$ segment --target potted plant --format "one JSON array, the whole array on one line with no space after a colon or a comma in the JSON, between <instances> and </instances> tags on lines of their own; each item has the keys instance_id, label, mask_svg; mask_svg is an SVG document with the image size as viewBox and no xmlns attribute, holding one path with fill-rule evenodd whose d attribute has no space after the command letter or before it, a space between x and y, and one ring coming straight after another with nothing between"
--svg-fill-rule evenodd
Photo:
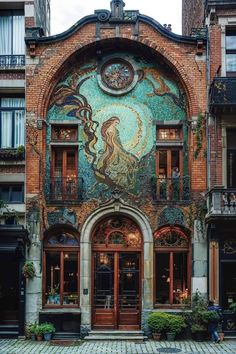
<instances>
[{"instance_id":1,"label":"potted plant","mask_svg":"<svg viewBox=\"0 0 236 354\"><path fill-rule=\"evenodd\" d=\"M38 325L35 323L31 323L27 325L26 328L26 335L28 338L32 338L30 339L35 341L36 339L36 330Z\"/></svg>"},{"instance_id":2,"label":"potted plant","mask_svg":"<svg viewBox=\"0 0 236 354\"><path fill-rule=\"evenodd\" d=\"M236 302L234 302L230 304L229 308L236 316Z\"/></svg>"},{"instance_id":3,"label":"potted plant","mask_svg":"<svg viewBox=\"0 0 236 354\"><path fill-rule=\"evenodd\" d=\"M48 296L47 301L48 304L60 304L60 297L58 293L59 289L59 284L57 284L57 285L49 287L47 293Z\"/></svg>"},{"instance_id":4,"label":"potted plant","mask_svg":"<svg viewBox=\"0 0 236 354\"><path fill-rule=\"evenodd\" d=\"M153 338L156 340L160 340L162 333L165 330L166 326L167 318L166 313L158 312L154 312L149 315L147 322L150 329L152 333Z\"/></svg>"},{"instance_id":5,"label":"potted plant","mask_svg":"<svg viewBox=\"0 0 236 354\"><path fill-rule=\"evenodd\" d=\"M37 340L38 341L42 341L43 339L43 332L42 327L41 325L37 325L36 330L35 328L35 333Z\"/></svg>"},{"instance_id":6,"label":"potted plant","mask_svg":"<svg viewBox=\"0 0 236 354\"><path fill-rule=\"evenodd\" d=\"M40 325L42 330L43 336L45 341L47 341L51 340L53 333L55 333L55 328L53 324L52 323L48 323L46 322Z\"/></svg>"},{"instance_id":7,"label":"potted plant","mask_svg":"<svg viewBox=\"0 0 236 354\"><path fill-rule=\"evenodd\" d=\"M180 315L169 314L167 315L166 332L167 340L170 341L174 341L177 333L178 335L186 326L186 324L184 318Z\"/></svg>"},{"instance_id":8,"label":"potted plant","mask_svg":"<svg viewBox=\"0 0 236 354\"><path fill-rule=\"evenodd\" d=\"M193 334L194 339L197 341L201 341L205 340L206 337L209 318L212 315L209 315L209 311L207 311L207 300L198 291L193 295L192 301L192 305L191 326L191 330Z\"/></svg>"},{"instance_id":9,"label":"potted plant","mask_svg":"<svg viewBox=\"0 0 236 354\"><path fill-rule=\"evenodd\" d=\"M26 261L24 265L22 270L23 274L26 278L33 279L36 274L36 270L33 262L31 261Z\"/></svg>"}]
</instances>

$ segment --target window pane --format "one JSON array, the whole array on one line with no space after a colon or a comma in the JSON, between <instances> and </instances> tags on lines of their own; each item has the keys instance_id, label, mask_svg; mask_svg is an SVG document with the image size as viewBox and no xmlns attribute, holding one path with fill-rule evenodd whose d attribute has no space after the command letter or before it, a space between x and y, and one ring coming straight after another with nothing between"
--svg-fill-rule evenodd
<instances>
[{"instance_id":1,"label":"window pane","mask_svg":"<svg viewBox=\"0 0 236 354\"><path fill-rule=\"evenodd\" d=\"M236 49L236 31L234 30L230 30L232 31L227 31L226 34L226 49Z\"/></svg>"},{"instance_id":2,"label":"window pane","mask_svg":"<svg viewBox=\"0 0 236 354\"><path fill-rule=\"evenodd\" d=\"M176 167L177 168L179 172L180 164L179 157L180 151L178 150L172 150L171 153L171 169L173 173L174 168L176 171Z\"/></svg>"},{"instance_id":3,"label":"window pane","mask_svg":"<svg viewBox=\"0 0 236 354\"><path fill-rule=\"evenodd\" d=\"M174 253L174 257L173 276L174 277L173 284L173 303L176 304L183 304L186 299L187 299L188 295L187 273L187 254L185 253Z\"/></svg>"},{"instance_id":4,"label":"window pane","mask_svg":"<svg viewBox=\"0 0 236 354\"><path fill-rule=\"evenodd\" d=\"M65 252L64 255L64 285L63 304L66 305L71 305L78 304L78 285L77 287L78 281L78 258L77 253Z\"/></svg>"},{"instance_id":5,"label":"window pane","mask_svg":"<svg viewBox=\"0 0 236 354\"><path fill-rule=\"evenodd\" d=\"M226 57L226 70L227 72L232 71L236 71L236 54L227 54Z\"/></svg>"},{"instance_id":6,"label":"window pane","mask_svg":"<svg viewBox=\"0 0 236 354\"><path fill-rule=\"evenodd\" d=\"M24 44L25 31L24 16L19 15L15 15L14 17L13 15L13 43L12 54L19 55L23 55L25 52L25 42Z\"/></svg>"},{"instance_id":7,"label":"window pane","mask_svg":"<svg viewBox=\"0 0 236 354\"><path fill-rule=\"evenodd\" d=\"M11 200L9 201L14 202L22 202L23 200L23 189L22 185L13 185L11 188Z\"/></svg>"},{"instance_id":8,"label":"window pane","mask_svg":"<svg viewBox=\"0 0 236 354\"><path fill-rule=\"evenodd\" d=\"M60 275L61 271L60 266L60 252L47 252L46 255L46 304L55 305L60 305Z\"/></svg>"},{"instance_id":9,"label":"window pane","mask_svg":"<svg viewBox=\"0 0 236 354\"><path fill-rule=\"evenodd\" d=\"M4 148L11 148L12 146L12 112L1 112L1 147Z\"/></svg>"},{"instance_id":10,"label":"window pane","mask_svg":"<svg viewBox=\"0 0 236 354\"><path fill-rule=\"evenodd\" d=\"M169 253L157 253L156 256L156 303L159 304L168 304L169 302L169 289L170 285L169 266Z\"/></svg>"},{"instance_id":11,"label":"window pane","mask_svg":"<svg viewBox=\"0 0 236 354\"><path fill-rule=\"evenodd\" d=\"M12 26L12 16L1 16L1 12L0 15L0 55L7 55L11 54L11 46L12 40L11 42Z\"/></svg>"},{"instance_id":12,"label":"window pane","mask_svg":"<svg viewBox=\"0 0 236 354\"><path fill-rule=\"evenodd\" d=\"M1 190L0 199L6 202L9 202L10 196L10 187L8 186L1 186Z\"/></svg>"},{"instance_id":13,"label":"window pane","mask_svg":"<svg viewBox=\"0 0 236 354\"><path fill-rule=\"evenodd\" d=\"M62 176L62 172L63 160L62 151L60 150L56 150L55 153L55 175L56 177L60 177Z\"/></svg>"},{"instance_id":14,"label":"window pane","mask_svg":"<svg viewBox=\"0 0 236 354\"><path fill-rule=\"evenodd\" d=\"M157 138L160 140L176 140L180 139L180 128L158 128L158 134Z\"/></svg>"},{"instance_id":15,"label":"window pane","mask_svg":"<svg viewBox=\"0 0 236 354\"><path fill-rule=\"evenodd\" d=\"M15 117L14 142L14 147L18 147L19 146L24 145L24 111L15 111Z\"/></svg>"}]
</instances>

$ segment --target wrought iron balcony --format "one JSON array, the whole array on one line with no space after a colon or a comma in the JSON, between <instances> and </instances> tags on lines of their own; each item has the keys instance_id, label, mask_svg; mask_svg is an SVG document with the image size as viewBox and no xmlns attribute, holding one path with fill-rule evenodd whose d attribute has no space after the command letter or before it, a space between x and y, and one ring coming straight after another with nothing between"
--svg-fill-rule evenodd
<instances>
[{"instance_id":1,"label":"wrought iron balcony","mask_svg":"<svg viewBox=\"0 0 236 354\"><path fill-rule=\"evenodd\" d=\"M206 217L207 219L211 217L232 217L232 216L236 217L236 189L226 189L222 187L215 187L215 188L211 190L208 194L208 212Z\"/></svg>"},{"instance_id":2,"label":"wrought iron balcony","mask_svg":"<svg viewBox=\"0 0 236 354\"><path fill-rule=\"evenodd\" d=\"M223 110L226 111L227 109L232 110L233 107L236 111L236 77L218 77L213 80L210 91L210 109L213 113L219 110L225 109Z\"/></svg>"},{"instance_id":3,"label":"wrought iron balcony","mask_svg":"<svg viewBox=\"0 0 236 354\"><path fill-rule=\"evenodd\" d=\"M20 68L24 66L25 66L25 55L0 55L0 69L5 68Z\"/></svg>"},{"instance_id":4,"label":"wrought iron balcony","mask_svg":"<svg viewBox=\"0 0 236 354\"><path fill-rule=\"evenodd\" d=\"M205 2L206 6L229 6L236 5L236 0L206 0Z\"/></svg>"},{"instance_id":5,"label":"wrought iron balcony","mask_svg":"<svg viewBox=\"0 0 236 354\"><path fill-rule=\"evenodd\" d=\"M76 177L56 177L50 179L50 200L53 201L75 201L82 200L83 180Z\"/></svg>"},{"instance_id":6,"label":"wrought iron balcony","mask_svg":"<svg viewBox=\"0 0 236 354\"><path fill-rule=\"evenodd\" d=\"M163 201L188 201L190 198L190 177L188 176L182 176L184 177L172 178L158 178L154 179L153 184L154 200Z\"/></svg>"}]
</instances>

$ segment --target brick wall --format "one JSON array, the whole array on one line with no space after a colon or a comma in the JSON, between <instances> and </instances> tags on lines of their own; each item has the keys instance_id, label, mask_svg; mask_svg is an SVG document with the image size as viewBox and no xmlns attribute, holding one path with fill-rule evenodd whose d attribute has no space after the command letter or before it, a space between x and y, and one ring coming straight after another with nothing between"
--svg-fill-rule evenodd
<instances>
[{"instance_id":1,"label":"brick wall","mask_svg":"<svg viewBox=\"0 0 236 354\"><path fill-rule=\"evenodd\" d=\"M182 3L182 34L185 35L190 35L191 31L192 28L196 28L203 27L204 15L204 0L183 0Z\"/></svg>"},{"instance_id":2,"label":"brick wall","mask_svg":"<svg viewBox=\"0 0 236 354\"><path fill-rule=\"evenodd\" d=\"M72 67L73 61L85 56L99 44L96 40L96 29L95 24L88 24L78 30L68 38L60 41L47 44L41 44L36 47L36 56L40 64L29 63L26 70L27 90L27 161L26 165L27 177L27 193L29 202L32 195L42 198L45 169L45 126L41 131L36 128L37 119L45 119L51 94L58 81L63 77L65 72ZM200 111L204 113L206 109L206 65L204 59L196 56L196 44L190 44L178 43L162 35L154 28L141 22L139 26L139 38L134 40L131 25L120 25L120 36L119 45L123 48L141 48L148 53L155 53L160 60L166 63L169 67L178 77L186 91L188 103L188 119L198 115ZM189 163L189 169L191 176L191 185L194 192L206 190L206 160L202 153L205 148L205 141L203 133L203 150L196 160L192 158L195 147L195 138L190 132L189 143L190 158ZM114 48L114 31L110 29L103 29L100 33L101 48ZM87 202L75 208L81 223L96 207L93 202ZM156 221L157 210L164 207L154 207L150 201L150 205L141 206L145 211L154 225ZM48 209L45 205L44 211ZM47 227L45 222L43 227Z\"/></svg>"}]
</instances>

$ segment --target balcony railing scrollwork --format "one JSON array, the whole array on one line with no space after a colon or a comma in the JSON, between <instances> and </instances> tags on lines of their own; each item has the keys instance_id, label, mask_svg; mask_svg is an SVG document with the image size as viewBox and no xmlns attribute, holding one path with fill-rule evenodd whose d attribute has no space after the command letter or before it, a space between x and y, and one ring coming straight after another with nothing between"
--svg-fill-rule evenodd
<instances>
[{"instance_id":1,"label":"balcony railing scrollwork","mask_svg":"<svg viewBox=\"0 0 236 354\"><path fill-rule=\"evenodd\" d=\"M236 216L236 189L226 189L222 187L217 187L213 189L208 193L208 217L211 216L220 216L218 215L227 216L232 216L230 215Z\"/></svg>"},{"instance_id":2,"label":"balcony railing scrollwork","mask_svg":"<svg viewBox=\"0 0 236 354\"><path fill-rule=\"evenodd\" d=\"M25 66L25 55L0 55L0 68L12 68Z\"/></svg>"},{"instance_id":3,"label":"balcony railing scrollwork","mask_svg":"<svg viewBox=\"0 0 236 354\"><path fill-rule=\"evenodd\" d=\"M83 179L82 178L72 177L55 177L50 179L50 200L57 201L75 201L82 200L83 183Z\"/></svg>"},{"instance_id":4,"label":"balcony railing scrollwork","mask_svg":"<svg viewBox=\"0 0 236 354\"><path fill-rule=\"evenodd\" d=\"M182 176L184 177L172 178L153 178L153 194L154 200L173 201L188 201L190 198L190 177L188 176Z\"/></svg>"}]
</instances>

